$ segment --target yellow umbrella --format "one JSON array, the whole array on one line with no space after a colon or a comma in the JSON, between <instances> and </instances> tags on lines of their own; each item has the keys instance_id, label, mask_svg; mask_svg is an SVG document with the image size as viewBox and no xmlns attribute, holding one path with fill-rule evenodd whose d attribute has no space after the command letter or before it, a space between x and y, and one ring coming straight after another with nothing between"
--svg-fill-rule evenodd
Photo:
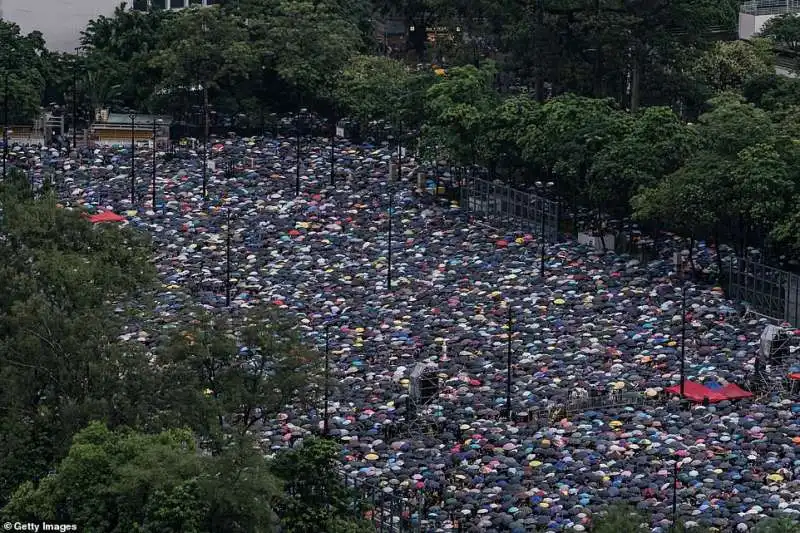
<instances>
[{"instance_id":1,"label":"yellow umbrella","mask_svg":"<svg viewBox=\"0 0 800 533\"><path fill-rule=\"evenodd\" d=\"M613 428L617 428L622 426L623 425L622 422L614 420L615 421L612 421L608 424Z\"/></svg>"},{"instance_id":2,"label":"yellow umbrella","mask_svg":"<svg viewBox=\"0 0 800 533\"><path fill-rule=\"evenodd\" d=\"M776 482L780 482L784 480L783 476L779 475L781 474L774 473L767 476L768 480Z\"/></svg>"},{"instance_id":3,"label":"yellow umbrella","mask_svg":"<svg viewBox=\"0 0 800 533\"><path fill-rule=\"evenodd\" d=\"M439 76L444 76L446 73L445 69L444 69L439 68L434 70L434 73Z\"/></svg>"},{"instance_id":4,"label":"yellow umbrella","mask_svg":"<svg viewBox=\"0 0 800 533\"><path fill-rule=\"evenodd\" d=\"M379 457L379 456L373 453L372 453L365 455L365 459L369 460L370 461L374 461L378 459Z\"/></svg>"},{"instance_id":5,"label":"yellow umbrella","mask_svg":"<svg viewBox=\"0 0 800 533\"><path fill-rule=\"evenodd\" d=\"M552 302L558 305L562 305L566 303L564 299L559 298L555 299L554 302Z\"/></svg>"},{"instance_id":6,"label":"yellow umbrella","mask_svg":"<svg viewBox=\"0 0 800 533\"><path fill-rule=\"evenodd\" d=\"M540 461L536 460L529 462L529 466L534 467L534 468L537 467L541 466L543 463Z\"/></svg>"}]
</instances>

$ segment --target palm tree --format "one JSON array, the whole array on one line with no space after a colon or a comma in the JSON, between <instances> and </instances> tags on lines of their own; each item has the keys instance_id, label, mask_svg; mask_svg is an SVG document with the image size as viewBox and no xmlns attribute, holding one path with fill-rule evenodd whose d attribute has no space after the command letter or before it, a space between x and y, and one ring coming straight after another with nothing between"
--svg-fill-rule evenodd
<instances>
[{"instance_id":1,"label":"palm tree","mask_svg":"<svg viewBox=\"0 0 800 533\"><path fill-rule=\"evenodd\" d=\"M89 123L95 122L95 115L98 110L103 108L120 94L121 88L120 84L113 84L111 77L101 69L88 70L86 81L86 92L88 99L90 108Z\"/></svg>"}]
</instances>

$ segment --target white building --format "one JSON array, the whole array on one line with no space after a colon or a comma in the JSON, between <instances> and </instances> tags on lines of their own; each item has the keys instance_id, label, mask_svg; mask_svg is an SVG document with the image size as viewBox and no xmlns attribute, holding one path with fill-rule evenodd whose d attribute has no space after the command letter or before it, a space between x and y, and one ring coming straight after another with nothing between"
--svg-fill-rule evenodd
<instances>
[{"instance_id":1,"label":"white building","mask_svg":"<svg viewBox=\"0 0 800 533\"><path fill-rule=\"evenodd\" d=\"M759 33L767 21L776 16L787 13L800 13L800 0L749 0L741 4L739 16L739 26L738 35L740 39L748 39Z\"/></svg>"}]
</instances>

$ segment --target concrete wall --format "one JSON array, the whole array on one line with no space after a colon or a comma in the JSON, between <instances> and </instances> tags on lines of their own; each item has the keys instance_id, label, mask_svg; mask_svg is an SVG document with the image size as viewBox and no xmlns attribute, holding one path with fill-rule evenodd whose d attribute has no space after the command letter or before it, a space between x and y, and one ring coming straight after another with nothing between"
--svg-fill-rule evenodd
<instances>
[{"instance_id":1,"label":"concrete wall","mask_svg":"<svg viewBox=\"0 0 800 533\"><path fill-rule=\"evenodd\" d=\"M23 33L27 33L37 30L42 32L50 49L72 52L79 43L80 32L85 28L89 20L100 15L111 15L121 0L2 0L2 15L4 19L17 23L21 28Z\"/></svg>"},{"instance_id":2,"label":"concrete wall","mask_svg":"<svg viewBox=\"0 0 800 533\"><path fill-rule=\"evenodd\" d=\"M739 26L738 33L739 39L748 39L760 32L766 22L777 15L753 15L739 12Z\"/></svg>"}]
</instances>

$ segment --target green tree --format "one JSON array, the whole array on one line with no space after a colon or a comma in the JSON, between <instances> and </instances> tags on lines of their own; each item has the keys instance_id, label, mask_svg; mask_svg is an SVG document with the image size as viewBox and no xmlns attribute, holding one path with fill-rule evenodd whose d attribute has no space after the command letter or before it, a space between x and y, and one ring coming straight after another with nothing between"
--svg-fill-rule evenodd
<instances>
[{"instance_id":1,"label":"green tree","mask_svg":"<svg viewBox=\"0 0 800 533\"><path fill-rule=\"evenodd\" d=\"M649 517L643 515L637 511L632 507L625 505L612 505L600 514L593 517L590 531L593 533L616 533L624 531L633 533L639 531L648 531Z\"/></svg>"},{"instance_id":2,"label":"green tree","mask_svg":"<svg viewBox=\"0 0 800 533\"><path fill-rule=\"evenodd\" d=\"M115 340L126 317L114 309L123 300L146 292L155 275L149 259L150 246L139 232L110 226L94 227L77 212L57 207L55 198L47 193L33 200L26 176L16 173L0 187L0 235L0 251L6 259L0 266L0 281L4 288L0 299L0 445L0 504L21 481L43 475L53 461L65 454L70 436L94 417L115 423L146 424L152 417L150 397L155 387L147 357L140 349Z\"/></svg>"},{"instance_id":3,"label":"green tree","mask_svg":"<svg viewBox=\"0 0 800 533\"><path fill-rule=\"evenodd\" d=\"M41 57L46 51L44 40L40 32L34 32L22 36L19 25L0 19L0 91L6 93L10 124L29 125L38 114L45 87L46 64Z\"/></svg>"},{"instance_id":4,"label":"green tree","mask_svg":"<svg viewBox=\"0 0 800 533\"><path fill-rule=\"evenodd\" d=\"M693 73L698 81L714 93L722 91L740 91L749 80L774 72L774 67L771 51L767 43L762 40L756 39L751 42L747 41L718 42L709 50L703 54L694 66Z\"/></svg>"},{"instance_id":5,"label":"green tree","mask_svg":"<svg viewBox=\"0 0 800 533\"><path fill-rule=\"evenodd\" d=\"M592 99L568 94L551 99L542 106L537 118L522 135L523 155L528 163L538 167L546 178L555 183L557 193L572 205L591 210L594 215L591 222L594 229L600 230L609 211L608 183L590 173L593 160L602 149L614 141L629 134L633 126L632 116L619 110L611 99Z\"/></svg>"},{"instance_id":6,"label":"green tree","mask_svg":"<svg viewBox=\"0 0 800 533\"><path fill-rule=\"evenodd\" d=\"M157 87L163 73L151 65L151 57L159 53L163 33L174 24L178 16L176 12L168 10L142 11L130 10L123 1L115 10L113 16L103 16L90 20L82 33L81 44L85 52L84 62L86 74L92 72L95 80L88 84L90 88L98 86L97 80L103 80L101 85L110 87L118 85L120 89L120 97L126 106L135 109L144 109Z\"/></svg>"},{"instance_id":7,"label":"green tree","mask_svg":"<svg viewBox=\"0 0 800 533\"><path fill-rule=\"evenodd\" d=\"M282 530L286 533L314 533L320 531L335 533L366 533L375 529L367 520L353 520L358 508L356 494L345 486L337 470L339 448L334 442L315 438L307 438L299 448L279 453L271 464L271 471L284 482L284 491L275 503L275 508L281 519Z\"/></svg>"},{"instance_id":8,"label":"green tree","mask_svg":"<svg viewBox=\"0 0 800 533\"><path fill-rule=\"evenodd\" d=\"M531 176L523 156L524 144L519 132L525 132L530 127L535 124L541 110L540 105L533 99L525 95L506 98L486 117L486 122L479 148L481 161L486 163L491 172L499 170L508 172L511 178L526 178Z\"/></svg>"},{"instance_id":9,"label":"green tree","mask_svg":"<svg viewBox=\"0 0 800 533\"><path fill-rule=\"evenodd\" d=\"M667 176L678 170L693 151L696 140L693 130L685 126L669 108L659 107L648 107L635 116L631 129L623 136L611 139L593 158L589 173L590 179L602 193L610 215L615 217L624 218L630 215L630 200L640 188L656 185Z\"/></svg>"},{"instance_id":10,"label":"green tree","mask_svg":"<svg viewBox=\"0 0 800 533\"><path fill-rule=\"evenodd\" d=\"M498 96L492 85L495 72L494 63L488 62L478 69L471 65L451 69L427 90L426 109L429 118L423 132L423 143L428 146L440 146L448 158L456 164L472 164L478 162L479 150L479 140L485 131L486 119L495 108L498 102Z\"/></svg>"},{"instance_id":11,"label":"green tree","mask_svg":"<svg viewBox=\"0 0 800 533\"><path fill-rule=\"evenodd\" d=\"M336 93L336 99L342 111L363 123L397 117L409 126L419 122L420 108L419 96L431 80L431 76L410 70L405 64L387 57L359 55L352 58L338 78Z\"/></svg>"},{"instance_id":12,"label":"green tree","mask_svg":"<svg viewBox=\"0 0 800 533\"><path fill-rule=\"evenodd\" d=\"M320 358L303 345L293 322L274 312L254 311L237 319L210 315L199 315L194 328L179 332L158 358L163 373L165 386L160 400L177 414L179 425L187 425L209 440L213 451L217 454L230 434L242 436L249 434L257 424L275 416L286 406L291 404L308 407L317 405L317 380Z\"/></svg>"},{"instance_id":13,"label":"green tree","mask_svg":"<svg viewBox=\"0 0 800 533\"><path fill-rule=\"evenodd\" d=\"M53 473L37 483L26 482L16 490L10 502L1 512L4 520L76 523L86 531L115 533L119 532L162 533L166 531L196 533L223 531L247 533L268 533L274 530L275 519L269 502L278 494L277 484L269 471L267 462L250 444L232 447L222 456L212 457L201 454L191 432L173 429L153 436L126 430L111 431L101 423L93 423L76 434L69 452Z\"/></svg>"},{"instance_id":14,"label":"green tree","mask_svg":"<svg viewBox=\"0 0 800 533\"><path fill-rule=\"evenodd\" d=\"M796 13L787 13L768 19L762 28L760 34L764 38L768 39L777 46L783 49L795 52L800 51L800 16Z\"/></svg>"}]
</instances>

